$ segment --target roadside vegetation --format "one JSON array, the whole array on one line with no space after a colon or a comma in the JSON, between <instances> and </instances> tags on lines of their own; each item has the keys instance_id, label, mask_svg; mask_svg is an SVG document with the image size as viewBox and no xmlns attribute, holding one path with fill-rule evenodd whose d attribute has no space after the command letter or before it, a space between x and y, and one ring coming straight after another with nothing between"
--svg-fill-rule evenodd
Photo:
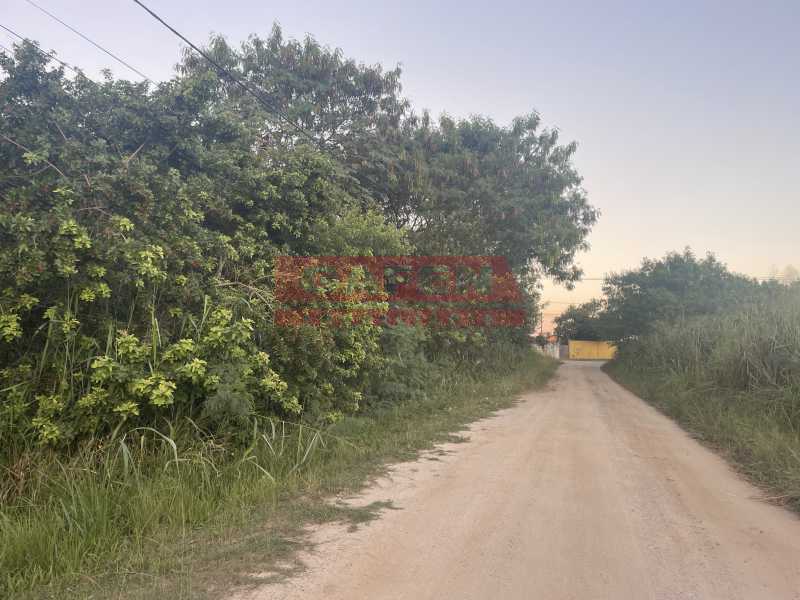
<instances>
[{"instance_id":1,"label":"roadside vegetation","mask_svg":"<svg viewBox=\"0 0 800 600\"><path fill-rule=\"evenodd\" d=\"M661 260L645 260L640 269L610 276L605 285L605 298L566 312L560 324L563 331L588 331L600 339L610 339L618 344L618 356L605 367L611 375L673 418L700 439L719 450L750 479L768 491L765 495L800 512L800 283L790 280L760 282L732 273L712 256L699 259L689 251L669 254Z\"/></svg>"},{"instance_id":2,"label":"roadside vegetation","mask_svg":"<svg viewBox=\"0 0 800 600\"><path fill-rule=\"evenodd\" d=\"M248 586L292 573L300 567L292 562L292 554L303 545L300 528L307 523L339 520L355 524L371 518L387 505L375 505L359 511L331 504L331 497L356 491L370 477L380 473L385 461L411 458L437 441L446 440L466 424L511 404L520 392L542 385L556 369L557 363L530 350L507 346L482 368L446 367L422 398L376 405L320 430L300 422L254 417L242 434L244 445L202 429L188 419L174 421L164 434L150 429L130 430L116 439L86 442L70 453L37 454L7 470L16 488L5 490L4 506L0 514L0 589L11 598L101 597L150 598L156 593L189 598L224 596L233 586Z\"/></svg>"},{"instance_id":3,"label":"roadside vegetation","mask_svg":"<svg viewBox=\"0 0 800 600\"><path fill-rule=\"evenodd\" d=\"M328 511L315 498L359 484L381 461L430 444L446 432L511 401L526 383L541 383L554 366L530 353L528 333L535 324L538 282L546 276L568 284L581 276L573 260L598 216L586 198L572 160L576 144L563 144L532 112L503 127L484 117L455 119L414 112L401 94L400 71L360 64L312 40L286 40L277 26L266 38L253 36L237 48L216 37L207 46L214 58L270 101L261 103L188 51L171 80L154 85L68 74L30 41L0 55L0 556L0 595L49 594L62 598L64 586L97 582L97 593L110 583L186 572L202 558L212 536L255 524L299 523L306 505L312 514ZM499 255L505 257L524 294L525 326L503 328L396 326L354 321L283 326L276 322L274 263L283 256Z\"/></svg>"},{"instance_id":4,"label":"roadside vegetation","mask_svg":"<svg viewBox=\"0 0 800 600\"><path fill-rule=\"evenodd\" d=\"M607 368L611 374L680 423L699 438L720 450L753 481L769 491L766 495L800 512L800 294L720 315L692 318L682 322L660 323L649 333L634 342L623 344L619 357Z\"/></svg>"}]
</instances>

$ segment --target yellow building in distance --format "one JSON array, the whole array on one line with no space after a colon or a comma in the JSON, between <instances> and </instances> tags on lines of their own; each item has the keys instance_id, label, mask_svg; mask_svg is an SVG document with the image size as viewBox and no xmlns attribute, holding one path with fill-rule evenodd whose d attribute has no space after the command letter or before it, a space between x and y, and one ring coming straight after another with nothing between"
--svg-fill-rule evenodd
<instances>
[{"instance_id":1,"label":"yellow building in distance","mask_svg":"<svg viewBox=\"0 0 800 600\"><path fill-rule=\"evenodd\" d=\"M604 341L594 341L568 340L569 360L608 360L613 359L616 353L616 348L612 343Z\"/></svg>"}]
</instances>

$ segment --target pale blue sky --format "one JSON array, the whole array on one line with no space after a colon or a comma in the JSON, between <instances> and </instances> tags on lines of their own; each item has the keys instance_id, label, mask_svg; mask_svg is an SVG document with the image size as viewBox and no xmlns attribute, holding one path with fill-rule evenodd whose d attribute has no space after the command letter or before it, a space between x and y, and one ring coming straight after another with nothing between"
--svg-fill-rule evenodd
<instances>
[{"instance_id":1,"label":"pale blue sky","mask_svg":"<svg viewBox=\"0 0 800 600\"><path fill-rule=\"evenodd\" d=\"M564 140L578 140L577 162L592 203L602 210L601 219L590 239L592 250L579 258L589 277L636 265L644 255L653 257L689 244L700 253L713 250L735 270L765 276L773 265L800 264L800 196L797 185L800 157L800 2L579 2L493 1L391 2L365 1L146 0L150 6L191 39L202 43L213 30L235 43L254 32L265 35L276 20L290 37L311 35L366 63L402 64L404 89L416 108L462 116L481 112L504 124L516 115L537 109L546 124L560 128ZM129 0L35 0L155 79L168 77L179 55L180 42ZM109 66L118 76L137 77L22 0L1 0L0 22L58 51L60 57L92 73ZM583 300L598 292L599 284L588 281L571 294L548 285L546 297L554 301ZM0 43L8 46L12 39L0 31Z\"/></svg>"}]
</instances>

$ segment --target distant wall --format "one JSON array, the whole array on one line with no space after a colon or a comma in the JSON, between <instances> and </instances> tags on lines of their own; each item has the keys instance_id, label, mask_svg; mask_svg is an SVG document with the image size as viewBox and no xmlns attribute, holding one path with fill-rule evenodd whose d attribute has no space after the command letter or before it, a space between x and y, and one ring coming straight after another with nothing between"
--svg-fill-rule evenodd
<instances>
[{"instance_id":1,"label":"distant wall","mask_svg":"<svg viewBox=\"0 0 800 600\"><path fill-rule=\"evenodd\" d=\"M551 357L555 359L560 359L559 349L559 345L556 341L556 343L548 343L544 346L543 351L544 354Z\"/></svg>"},{"instance_id":2,"label":"distant wall","mask_svg":"<svg viewBox=\"0 0 800 600\"><path fill-rule=\"evenodd\" d=\"M612 343L603 341L591 341L569 340L568 344L569 350L569 358L572 360L608 360L613 358L616 352L616 348Z\"/></svg>"}]
</instances>

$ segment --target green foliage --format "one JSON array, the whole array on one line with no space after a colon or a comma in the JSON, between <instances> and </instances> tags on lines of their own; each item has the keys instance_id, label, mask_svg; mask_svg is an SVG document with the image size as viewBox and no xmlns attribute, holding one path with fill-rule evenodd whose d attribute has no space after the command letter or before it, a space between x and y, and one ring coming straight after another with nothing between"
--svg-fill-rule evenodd
<instances>
[{"instance_id":1,"label":"green foliage","mask_svg":"<svg viewBox=\"0 0 800 600\"><path fill-rule=\"evenodd\" d=\"M327 503L327 494L351 493L379 471L384 460L409 458L460 430L468 422L510 405L520 391L544 384L556 369L557 363L527 349L508 344L497 346L492 359L477 367L443 371L415 398L399 393L397 397L341 419L324 430L275 418L251 417L241 429L241 449L233 453L225 438L212 434L189 419L178 419L162 433L150 427L132 428L113 440L98 439L82 442L73 454L26 452L5 463L0 462L0 596L17 598L110 596L152 598L174 583L193 598L230 582L240 571L253 571L241 561L249 557L258 569L279 558L283 564L300 536L300 527L310 520L343 520L358 516ZM395 340L385 342L387 348L398 349L405 343ZM401 338L417 335L401 328L396 335Z\"/></svg>"},{"instance_id":2,"label":"green foliage","mask_svg":"<svg viewBox=\"0 0 800 600\"><path fill-rule=\"evenodd\" d=\"M564 146L531 115L503 128L482 117L461 121L416 116L400 93L400 71L359 64L312 40L285 40L277 27L266 39L252 37L238 50L213 37L209 49L215 58L264 91L286 117L277 117L188 52L173 78L154 86L106 78L98 84L80 75L70 79L27 42L0 56L0 470L0 590L19 590L80 572L148 570L156 553L169 545L167 537L213 522L225 522L222 514L277 506L279 497L297 500L301 492L342 489L339 478L363 476L372 462L425 446L444 432L509 401L509 391L523 380L547 378L555 364L530 355L526 330L383 328L368 322L277 327L273 266L278 255L506 254L533 316L536 284L543 273L568 282L579 274L572 263L597 215L587 203L571 161L575 145ZM363 444L357 448L330 441L341 434ZM309 141L291 123L310 131Z\"/></svg>"},{"instance_id":3,"label":"green foliage","mask_svg":"<svg viewBox=\"0 0 800 600\"><path fill-rule=\"evenodd\" d=\"M412 152L420 166L415 186L419 191L411 196L411 203L398 206L397 200L389 208L389 214L399 215L399 223L410 228L412 241L428 254L497 254L505 256L514 271L520 273L539 272L568 283L577 279L581 273L573 264L575 252L586 248L584 240L597 217L596 211L590 207L580 186L581 180L571 163L576 144L558 145L558 132L541 129L539 116L533 114L515 119L510 127L500 127L487 118L479 117L458 121L443 116L436 125L426 115L421 119L411 141Z\"/></svg>"},{"instance_id":4,"label":"green foliage","mask_svg":"<svg viewBox=\"0 0 800 600\"><path fill-rule=\"evenodd\" d=\"M639 269L609 276L603 286L606 306L602 316L602 326L612 340L623 340L646 333L653 323L660 321L673 321L699 315L719 313L767 296L769 289L761 286L754 280L732 273L711 254L699 260L688 248L681 253L671 251L661 260L644 259Z\"/></svg>"},{"instance_id":5,"label":"green foliage","mask_svg":"<svg viewBox=\"0 0 800 600\"><path fill-rule=\"evenodd\" d=\"M543 129L538 114L517 117L509 127L501 127L485 116L456 121L444 115L437 122L427 114L415 115L400 94L400 68L385 72L378 66L364 66L343 58L340 51L325 48L309 37L302 42L284 39L281 30L276 26L265 40L254 35L237 50L220 38L212 38L211 49L215 58L264 90L281 108L286 120L310 132L318 146L335 154L347 176L346 190L366 205L379 208L387 221L406 231L419 254L443 254L504 255L517 274L544 273L569 284L581 275L573 263L576 252L586 248L585 238L597 219L597 211L588 204L572 160L577 147L574 143L559 145L558 131ZM222 82L237 108L258 119L277 143L290 147L304 138L236 87ZM194 53L187 53L180 68L185 74L208 75L208 65Z\"/></svg>"},{"instance_id":6,"label":"green foliage","mask_svg":"<svg viewBox=\"0 0 800 600\"><path fill-rule=\"evenodd\" d=\"M791 293L791 287L773 281L762 283L750 278L730 272L727 267L710 253L700 260L688 247L682 253L669 252L660 260L644 259L640 268L607 276L603 287L604 297L577 307L571 306L556 320L557 331L561 340L576 336L588 336L579 339L605 339L623 344L651 332L658 322L673 323L704 315L722 314L756 304L780 299Z\"/></svg>"},{"instance_id":7,"label":"green foliage","mask_svg":"<svg viewBox=\"0 0 800 600\"><path fill-rule=\"evenodd\" d=\"M265 39L253 34L238 49L231 47L222 36L211 37L209 51L216 60L265 92L274 106L279 106L282 117L276 119L274 112L268 112L240 87L218 80L206 61L192 51L187 50L178 68L183 75L211 79L231 99L237 110L246 112L267 127L264 136L277 143L291 145L299 139L297 130L287 125L291 123L310 133L322 148L340 151L339 156L347 166L352 161L364 159L367 155L355 156L355 147L368 142L368 134L378 128L398 124L408 107L408 102L400 96L400 68L386 71L379 65L369 66L344 57L341 50L322 46L310 36L301 41L286 39L277 24Z\"/></svg>"},{"instance_id":8,"label":"green foliage","mask_svg":"<svg viewBox=\"0 0 800 600\"><path fill-rule=\"evenodd\" d=\"M394 403L404 400L421 400L431 385L448 365L433 362L429 359L430 353L426 351L438 335L421 326L414 327L403 325L384 329L380 340L381 362L372 369L367 395L369 405Z\"/></svg>"},{"instance_id":9,"label":"green foliage","mask_svg":"<svg viewBox=\"0 0 800 600\"><path fill-rule=\"evenodd\" d=\"M595 341L604 339L604 334L600 317L603 306L602 302L595 300L576 306L570 305L567 310L555 319L555 334L563 344L569 340L580 340Z\"/></svg>"},{"instance_id":10,"label":"green foliage","mask_svg":"<svg viewBox=\"0 0 800 600\"><path fill-rule=\"evenodd\" d=\"M748 307L719 314L702 316L684 320L658 322L649 333L623 345L619 355L619 360L637 368L667 373L686 379L691 385L732 391L786 394L786 398L796 404L787 410L794 427L800 428L800 354L800 288L788 288L784 296L776 300L756 303Z\"/></svg>"},{"instance_id":11,"label":"green foliage","mask_svg":"<svg viewBox=\"0 0 800 600\"><path fill-rule=\"evenodd\" d=\"M697 436L723 451L737 466L757 483L772 489L774 497L800 511L800 360L800 287L786 288L779 298L758 303L746 308L679 321L658 323L649 333L623 345L616 359L609 365L611 373L678 421Z\"/></svg>"},{"instance_id":12,"label":"green foliage","mask_svg":"<svg viewBox=\"0 0 800 600\"><path fill-rule=\"evenodd\" d=\"M1 145L2 167L0 338L3 429L18 440L35 434L43 443L67 443L78 437L186 414L223 424L257 413L321 418L356 408L366 382L365 369L375 349L380 330L366 326L345 331L284 332L272 325L272 260L278 253L407 253L403 232L384 224L378 213L361 213L357 202L338 183L336 163L306 146L287 151L269 147L253 151L254 131L233 112L214 112L215 88L202 78L170 82L156 91L112 81L97 85L82 78L67 80L57 71L49 71L38 54L23 46L14 58L0 59L8 75L0 86L6 116L1 132L22 146L34 148L46 158L34 161L12 144Z\"/></svg>"},{"instance_id":13,"label":"green foliage","mask_svg":"<svg viewBox=\"0 0 800 600\"><path fill-rule=\"evenodd\" d=\"M254 414L329 424L365 405L420 396L436 368L480 361L500 342L529 343L524 332L441 331L383 331L376 325L277 327L272 267L278 255L395 255L435 253L505 254L527 291L531 310L539 272L568 281L577 276L571 262L597 216L586 201L571 160L575 145L559 146L556 133L540 129L538 116L522 117L505 129L482 117L463 121L415 116L400 92L400 71L362 65L312 40L286 40L276 26L265 40L254 35L237 50L218 37L209 44L215 58L261 88L285 114L281 119L217 75L192 53L187 53L174 78L155 87L110 79L95 83L79 75L70 80L27 42L1 58L0 103L3 107L0 149L0 432L24 447L32 438L45 445L69 446L83 438L113 434L134 426L160 427L164 418L191 417L207 427L237 431ZM311 132L309 141L290 122Z\"/></svg>"}]
</instances>

